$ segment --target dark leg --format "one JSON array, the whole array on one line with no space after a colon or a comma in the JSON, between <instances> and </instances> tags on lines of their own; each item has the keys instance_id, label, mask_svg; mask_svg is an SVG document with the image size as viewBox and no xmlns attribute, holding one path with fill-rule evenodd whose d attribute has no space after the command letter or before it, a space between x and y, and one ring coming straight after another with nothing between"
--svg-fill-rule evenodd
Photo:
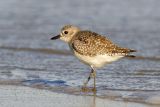
<instances>
[{"instance_id":1,"label":"dark leg","mask_svg":"<svg viewBox=\"0 0 160 107\"><path fill-rule=\"evenodd\" d=\"M87 91L87 85L91 78L93 71L92 69L91 71L88 78L84 84L82 88L83 91Z\"/></svg>"},{"instance_id":2,"label":"dark leg","mask_svg":"<svg viewBox=\"0 0 160 107\"><path fill-rule=\"evenodd\" d=\"M87 85L91 78L92 76L94 79L94 86L93 90L95 93L96 89L96 73L92 66L91 67L91 71L89 76L87 80L84 84L82 88L82 91L88 91L89 89L88 90Z\"/></svg>"},{"instance_id":3,"label":"dark leg","mask_svg":"<svg viewBox=\"0 0 160 107\"><path fill-rule=\"evenodd\" d=\"M94 84L93 91L96 92L96 72L92 66L92 73L93 71L92 76L94 79Z\"/></svg>"}]
</instances>

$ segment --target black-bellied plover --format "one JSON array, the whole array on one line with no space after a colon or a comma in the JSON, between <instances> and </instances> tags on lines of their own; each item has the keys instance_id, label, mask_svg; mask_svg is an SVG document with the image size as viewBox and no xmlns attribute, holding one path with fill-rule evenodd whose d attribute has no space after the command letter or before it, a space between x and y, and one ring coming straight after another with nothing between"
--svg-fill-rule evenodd
<instances>
[{"instance_id":1,"label":"black-bellied plover","mask_svg":"<svg viewBox=\"0 0 160 107\"><path fill-rule=\"evenodd\" d=\"M132 52L136 52L136 51L131 49L125 48L123 48L113 43L107 38L101 35L91 31L86 30L82 30L79 28L75 26L71 25L65 25L61 30L60 34L56 36L51 38L51 40L60 39L68 43L69 46L74 55L81 61L91 67L91 72L87 80L82 88L83 91L86 91L90 88L87 88L87 85L91 77L95 78L94 79L94 88L91 90L96 91L96 73L95 69L98 68L102 67L106 64L110 63L126 56L132 56L133 58L133 55L128 55Z\"/></svg>"}]
</instances>

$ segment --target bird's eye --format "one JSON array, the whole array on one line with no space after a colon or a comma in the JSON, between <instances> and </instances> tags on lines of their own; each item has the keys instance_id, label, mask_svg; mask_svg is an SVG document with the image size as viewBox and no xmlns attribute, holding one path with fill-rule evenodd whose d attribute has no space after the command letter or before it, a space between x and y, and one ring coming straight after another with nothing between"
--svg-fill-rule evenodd
<instances>
[{"instance_id":1,"label":"bird's eye","mask_svg":"<svg viewBox=\"0 0 160 107\"><path fill-rule=\"evenodd\" d=\"M68 31L64 31L64 34L68 34Z\"/></svg>"}]
</instances>

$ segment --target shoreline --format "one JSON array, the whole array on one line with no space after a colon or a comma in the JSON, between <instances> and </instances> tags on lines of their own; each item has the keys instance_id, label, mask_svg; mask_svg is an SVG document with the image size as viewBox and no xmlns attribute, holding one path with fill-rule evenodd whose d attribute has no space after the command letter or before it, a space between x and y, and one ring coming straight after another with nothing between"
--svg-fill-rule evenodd
<instances>
[{"instance_id":1,"label":"shoreline","mask_svg":"<svg viewBox=\"0 0 160 107\"><path fill-rule=\"evenodd\" d=\"M152 105L140 103L124 101L116 101L108 99L105 99L93 96L83 95L73 95L55 92L47 90L42 89L38 89L24 86L4 85L0 85L0 105L3 105L0 107L8 107L12 105L12 106L21 107L24 103L25 105L24 107L46 107L68 107L103 107L107 106L112 107L134 107L132 106L139 107L159 107L159 105ZM8 103L9 102L11 103Z\"/></svg>"}]
</instances>

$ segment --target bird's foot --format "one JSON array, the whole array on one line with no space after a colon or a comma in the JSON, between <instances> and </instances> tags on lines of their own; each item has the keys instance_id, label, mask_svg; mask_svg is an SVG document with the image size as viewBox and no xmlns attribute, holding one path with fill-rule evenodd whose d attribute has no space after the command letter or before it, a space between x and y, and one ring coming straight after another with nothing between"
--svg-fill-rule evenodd
<instances>
[{"instance_id":1,"label":"bird's foot","mask_svg":"<svg viewBox=\"0 0 160 107\"><path fill-rule=\"evenodd\" d=\"M92 92L94 92L94 93L98 90L95 88L96 87L92 88Z\"/></svg>"},{"instance_id":2,"label":"bird's foot","mask_svg":"<svg viewBox=\"0 0 160 107\"><path fill-rule=\"evenodd\" d=\"M88 92L89 90L89 88L87 86L87 82L85 82L81 89L82 92Z\"/></svg>"},{"instance_id":3,"label":"bird's foot","mask_svg":"<svg viewBox=\"0 0 160 107\"><path fill-rule=\"evenodd\" d=\"M83 92L90 92L90 88L86 87L82 87L81 90Z\"/></svg>"},{"instance_id":4,"label":"bird's foot","mask_svg":"<svg viewBox=\"0 0 160 107\"><path fill-rule=\"evenodd\" d=\"M96 93L96 91L97 91L95 87L93 88L88 87L84 86L81 88L82 93L83 92L92 92Z\"/></svg>"}]
</instances>

